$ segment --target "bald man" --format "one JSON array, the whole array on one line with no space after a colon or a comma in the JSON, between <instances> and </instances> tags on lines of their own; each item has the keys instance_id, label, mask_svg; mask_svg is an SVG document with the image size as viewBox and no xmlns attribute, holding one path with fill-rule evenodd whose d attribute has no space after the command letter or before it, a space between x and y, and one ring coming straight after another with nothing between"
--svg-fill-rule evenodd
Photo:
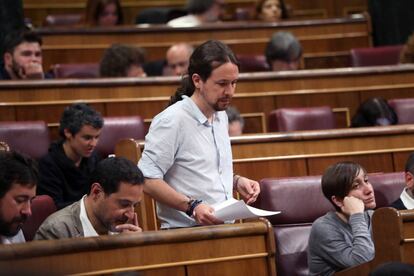
<instances>
[{"instance_id":1,"label":"bald man","mask_svg":"<svg viewBox=\"0 0 414 276\"><path fill-rule=\"evenodd\" d=\"M166 75L174 76L181 76L187 73L189 63L189 59L193 51L193 47L191 45L184 43L178 43L180 44L175 44L170 47L167 51L166 56L167 66Z\"/></svg>"}]
</instances>

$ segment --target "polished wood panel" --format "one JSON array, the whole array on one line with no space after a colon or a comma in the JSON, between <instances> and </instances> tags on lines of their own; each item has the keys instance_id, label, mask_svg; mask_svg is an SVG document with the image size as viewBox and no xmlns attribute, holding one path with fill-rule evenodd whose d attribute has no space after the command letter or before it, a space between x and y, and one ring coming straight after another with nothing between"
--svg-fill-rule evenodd
<instances>
[{"instance_id":1,"label":"polished wood panel","mask_svg":"<svg viewBox=\"0 0 414 276\"><path fill-rule=\"evenodd\" d=\"M302 176L307 175L321 175L328 165L343 160L350 160L361 163L369 172L387 172L400 171L404 159L410 152L414 151L413 141L414 137L414 125L403 125L401 126L376 127L311 131L302 131L283 133L248 135L231 138L234 170L239 174L254 179L260 179L268 177ZM139 160L140 152L144 146L144 142L132 142L128 149L129 157L134 161ZM130 153L135 147L135 154ZM132 141L123 141L127 144Z\"/></svg>"},{"instance_id":2,"label":"polished wood panel","mask_svg":"<svg viewBox=\"0 0 414 276\"><path fill-rule=\"evenodd\" d=\"M278 133L255 135L249 135L231 138L233 157L233 168L235 173L257 180L273 177L285 177L315 175L321 175L329 165L341 161L353 161L359 163L369 172L394 172L403 170L402 166L405 162L407 156L414 151L413 141L414 137L414 125L405 125L403 126L374 127L355 129L345 129L310 131L302 131L286 133ZM125 157L137 163L144 148L144 141L124 140L116 146L116 155ZM147 195L137 211L141 220L140 223L151 230L157 229L154 201Z\"/></svg>"},{"instance_id":3,"label":"polished wood panel","mask_svg":"<svg viewBox=\"0 0 414 276\"><path fill-rule=\"evenodd\" d=\"M141 271L146 275L197 275L214 275L220 267L220 275L247 275L253 265L257 275L275 275L275 247L272 227L268 221L263 220L238 224L233 224L162 231L155 232L151 231L135 234L112 236L102 236L91 238L78 238L49 241L38 241L22 244L17 244L0 246L0 268L3 273L9 275L24 275L29 272L36 275L65 275L69 274L84 275L101 275L126 272Z\"/></svg>"},{"instance_id":4,"label":"polished wood panel","mask_svg":"<svg viewBox=\"0 0 414 276\"><path fill-rule=\"evenodd\" d=\"M218 24L208 24L204 26L189 28L171 28L167 26L143 26L108 28L94 28L88 29L82 28L52 29L44 28L36 31L43 37L43 60L45 68L49 68L52 64L63 63L99 62L103 52L107 48L113 43L123 43L136 45L145 48L149 60L163 59L169 46L178 42L187 42L196 46L209 39L218 39L229 45L236 54L263 55L266 44L273 33L277 31L290 31L299 39L303 47L305 68L312 69L309 65L316 64L325 67L336 67L340 61L347 62L340 67L348 65L349 59L343 59L343 55L348 57L350 48L367 47L372 45L369 19L365 17L359 18L341 18L300 21L289 21L276 23L254 22L230 22ZM319 63L314 61L319 59Z\"/></svg>"},{"instance_id":5,"label":"polished wood panel","mask_svg":"<svg viewBox=\"0 0 414 276\"><path fill-rule=\"evenodd\" d=\"M267 116L272 110L283 107L309 107L325 105L332 107L336 115L338 127L345 127L349 125L350 118L356 111L361 102L370 96L381 96L386 99L414 97L414 66L410 65L398 66L363 68L352 68L329 70L305 70L293 72L278 72L246 74L241 74L233 101L246 120L246 133L261 132L266 131L267 125ZM167 107L169 99L179 85L179 79L174 77L159 77L155 78L133 79L129 78L111 79L24 81L6 81L0 82L0 115L0 120L44 120L52 127L56 127L64 107L75 101L87 102L100 111L105 116L119 116L138 115L142 116L148 126L154 116Z\"/></svg>"},{"instance_id":6,"label":"polished wood panel","mask_svg":"<svg viewBox=\"0 0 414 276\"><path fill-rule=\"evenodd\" d=\"M343 276L360 276L367 275L379 265L389 262L400 262L410 264L414 264L414 210L410 210L398 211L392 208L380 208L374 212L372 221L373 229L373 238L375 246L375 258L369 262L337 273L334 275Z\"/></svg>"},{"instance_id":7,"label":"polished wood panel","mask_svg":"<svg viewBox=\"0 0 414 276\"><path fill-rule=\"evenodd\" d=\"M296 0L285 0L286 4L290 5L292 12L295 13L295 11L303 12L304 11L313 11L322 9L327 17L333 17L344 16L355 13L368 12L368 0L314 0L310 1Z\"/></svg>"},{"instance_id":8,"label":"polished wood panel","mask_svg":"<svg viewBox=\"0 0 414 276\"><path fill-rule=\"evenodd\" d=\"M289 9L290 17L297 19L322 18L340 17L354 13L364 12L368 10L367 0L316 0L311 1L295 0L284 0ZM48 14L54 14L83 13L85 6L86 0L61 0L58 2L53 2L42 0L25 0L23 4L25 17L30 18L35 26L40 26L45 18ZM143 9L151 7L184 7L186 0L123 0L122 3L125 20L126 23L130 24L134 23L136 15ZM255 0L226 0L225 14L225 18L231 18L237 8L244 8L253 10Z\"/></svg>"},{"instance_id":9,"label":"polished wood panel","mask_svg":"<svg viewBox=\"0 0 414 276\"><path fill-rule=\"evenodd\" d=\"M83 14L86 4L86 0L77 0L73 1L67 0L61 0L57 2L53 2L42 0L25 0L23 4L25 17L30 18L35 26L41 26L45 18L49 14L63 14L74 13ZM125 24L135 24L135 19L139 12L146 8L161 7L172 7L182 8L186 5L186 0L123 0L122 2ZM233 16L235 9L254 6L255 0L225 0L226 4L224 13L224 17L229 19Z\"/></svg>"}]
</instances>

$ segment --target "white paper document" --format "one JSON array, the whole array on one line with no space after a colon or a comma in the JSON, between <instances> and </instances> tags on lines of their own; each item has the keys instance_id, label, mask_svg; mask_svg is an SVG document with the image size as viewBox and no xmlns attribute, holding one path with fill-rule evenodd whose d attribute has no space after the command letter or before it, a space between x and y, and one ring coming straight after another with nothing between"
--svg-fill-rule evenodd
<instances>
[{"instance_id":1,"label":"white paper document","mask_svg":"<svg viewBox=\"0 0 414 276\"><path fill-rule=\"evenodd\" d=\"M256 217L267 216L275 215L280 213L280 211L268 211L256 208L246 205L243 200L237 200L233 198L226 201L212 206L215 210L214 215L219 219L223 221L227 221L239 219L244 219Z\"/></svg>"}]
</instances>

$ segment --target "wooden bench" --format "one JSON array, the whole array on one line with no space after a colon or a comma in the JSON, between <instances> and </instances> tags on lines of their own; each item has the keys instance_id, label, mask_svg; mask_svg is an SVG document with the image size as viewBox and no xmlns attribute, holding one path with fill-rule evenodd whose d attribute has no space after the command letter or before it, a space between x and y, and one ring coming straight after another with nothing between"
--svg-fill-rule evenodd
<instances>
[{"instance_id":1,"label":"wooden bench","mask_svg":"<svg viewBox=\"0 0 414 276\"><path fill-rule=\"evenodd\" d=\"M23 4L25 17L30 18L35 26L41 26L46 16L50 14L70 14L72 13L83 14L86 6L86 0L61 0L58 2L52 2L45 0L25 0ZM123 0L121 4L123 9L125 24L135 24L135 19L139 12L147 8L161 7L180 8L185 8L186 0ZM230 18L234 13L237 8L247 8L251 6L254 6L255 0L226 0L226 5L224 15L225 18Z\"/></svg>"},{"instance_id":2,"label":"wooden bench","mask_svg":"<svg viewBox=\"0 0 414 276\"><path fill-rule=\"evenodd\" d=\"M224 22L220 24L210 24L192 28L171 28L165 25L153 26L126 26L108 29L104 28L78 28L54 29L43 28L36 30L43 37L43 56L44 68L49 68L52 64L63 63L97 63L101 58L104 50L114 43L124 43L136 45L146 49L148 60L164 59L166 51L172 44L179 42L187 42L194 45L198 45L209 39L218 39L229 45L236 54L247 55L263 55L267 43L274 32L281 31L291 31L300 41L304 50L304 60L305 68L328 68L345 67L349 65L349 50L353 48L370 47L372 44L370 22L367 17L360 18L340 18L300 21L285 21L278 23L254 22Z\"/></svg>"},{"instance_id":3,"label":"wooden bench","mask_svg":"<svg viewBox=\"0 0 414 276\"><path fill-rule=\"evenodd\" d=\"M343 160L351 160L359 163L370 172L395 172L404 170L405 162L410 152L414 151L413 141L414 137L414 125L401 125L403 126L372 127L353 129L344 129L290 132L239 136L241 137L231 137L234 171L241 175L258 180L269 177L301 176L322 174L330 164ZM136 163L140 158L144 145L144 141L124 140L118 143L115 151L117 155L125 156Z\"/></svg>"},{"instance_id":4,"label":"wooden bench","mask_svg":"<svg viewBox=\"0 0 414 276\"><path fill-rule=\"evenodd\" d=\"M299 19L340 17L354 13L360 13L368 10L368 5L367 0L324 0L314 1L292 0L285 0L285 4L289 6L291 18ZM61 0L58 2L52 3L46 0L25 0L23 4L24 8L24 13L26 17L30 18L35 26L40 26L43 22L44 18L49 14L60 14L77 13L82 14L86 4L86 0ZM131 24L135 22L136 15L143 9L151 7L184 7L186 0L123 0L122 3L125 21L126 23ZM256 0L226 0L226 9L225 14L227 18L232 16L237 8L242 8L253 9Z\"/></svg>"},{"instance_id":5,"label":"wooden bench","mask_svg":"<svg viewBox=\"0 0 414 276\"><path fill-rule=\"evenodd\" d=\"M0 269L4 275L105 275L126 272L140 272L146 275L244 275L249 276L253 266L256 275L275 275L275 263L274 259L275 249L272 227L266 219L254 222L204 227L200 227L134 234L113 236L102 236L90 238L78 238L47 241L36 241L24 244L4 245L0 246Z\"/></svg>"},{"instance_id":6,"label":"wooden bench","mask_svg":"<svg viewBox=\"0 0 414 276\"><path fill-rule=\"evenodd\" d=\"M367 275L379 265L385 263L393 261L414 264L414 210L410 210L398 211L392 208L382 208L375 211L372 222L373 226L373 238L375 246L375 258L369 262L337 273L334 275L343 276L363 276Z\"/></svg>"},{"instance_id":7,"label":"wooden bench","mask_svg":"<svg viewBox=\"0 0 414 276\"><path fill-rule=\"evenodd\" d=\"M272 110L283 107L308 107L324 105L331 106L337 115L338 127L345 127L349 125L349 119L356 111L359 105L366 99L372 97L383 97L387 99L400 98L414 98L414 65L409 65L364 68L344 68L332 70L304 70L293 72L276 72L245 74L241 74L233 100L233 104L239 109L246 119L246 133L267 132L267 116ZM164 109L168 104L169 99L179 85L179 78L173 77L158 77L139 79L124 78L116 79L60 80L28 81L0 81L0 120L13 121L44 120L55 130L64 107L75 101L83 101L90 104L105 116L119 116L140 115L148 125L154 116Z\"/></svg>"},{"instance_id":8,"label":"wooden bench","mask_svg":"<svg viewBox=\"0 0 414 276\"><path fill-rule=\"evenodd\" d=\"M377 127L354 129L345 129L314 131L308 131L262 135L235 137L231 139L232 146L234 171L238 174L257 180L270 177L279 177L317 175L323 174L324 170L333 163L346 160L351 160L360 164L369 172L394 172L403 171L408 155L414 151L413 141L414 137L414 125L406 125L402 126ZM119 141L115 149L115 155L127 158L137 164L144 146L144 142L130 139ZM150 231L158 228L153 200L147 194L138 209L140 215L141 225L145 225Z\"/></svg>"}]
</instances>

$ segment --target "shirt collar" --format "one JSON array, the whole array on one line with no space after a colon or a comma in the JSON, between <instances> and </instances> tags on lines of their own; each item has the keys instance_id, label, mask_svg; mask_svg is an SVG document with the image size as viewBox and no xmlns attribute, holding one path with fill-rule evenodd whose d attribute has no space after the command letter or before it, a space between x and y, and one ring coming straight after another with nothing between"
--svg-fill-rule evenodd
<instances>
[{"instance_id":1,"label":"shirt collar","mask_svg":"<svg viewBox=\"0 0 414 276\"><path fill-rule=\"evenodd\" d=\"M204 115L200 109L191 98L185 95L182 96L182 97L185 102L188 103L191 113L197 121L201 124L210 125L208 121L208 118ZM214 121L220 121L217 110L213 115Z\"/></svg>"},{"instance_id":2,"label":"shirt collar","mask_svg":"<svg viewBox=\"0 0 414 276\"><path fill-rule=\"evenodd\" d=\"M414 209L414 199L406 192L407 188L405 188L402 193L400 197L402 202L403 202L404 206L408 209Z\"/></svg>"},{"instance_id":3,"label":"shirt collar","mask_svg":"<svg viewBox=\"0 0 414 276\"><path fill-rule=\"evenodd\" d=\"M20 231L14 236L8 237L10 236L2 236L0 235L1 244L7 244L24 243L25 241L25 239L22 230L18 230Z\"/></svg>"},{"instance_id":4,"label":"shirt collar","mask_svg":"<svg viewBox=\"0 0 414 276\"><path fill-rule=\"evenodd\" d=\"M86 195L84 195L80 201L80 219L82 226L84 234L84 237L90 237L99 236L98 234L92 225L87 215L87 214L84 202Z\"/></svg>"}]
</instances>

